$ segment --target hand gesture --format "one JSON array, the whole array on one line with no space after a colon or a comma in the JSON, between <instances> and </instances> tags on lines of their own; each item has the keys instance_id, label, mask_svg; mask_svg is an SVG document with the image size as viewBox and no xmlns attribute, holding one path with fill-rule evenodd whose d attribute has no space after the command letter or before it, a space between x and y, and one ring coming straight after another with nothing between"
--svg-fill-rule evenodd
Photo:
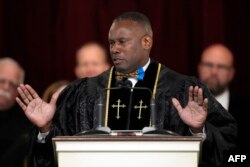
<instances>
[{"instance_id":1,"label":"hand gesture","mask_svg":"<svg viewBox=\"0 0 250 167\"><path fill-rule=\"evenodd\" d=\"M188 102L187 106L183 108L180 104L178 100L175 98L172 99L173 104L177 110L180 117L186 125L188 125L191 130L195 133L202 132L203 127L207 116L208 100L206 97L204 100L203 94L203 90L197 86L196 85L194 89L193 86L190 86L189 89L189 93Z\"/></svg>"},{"instance_id":2,"label":"hand gesture","mask_svg":"<svg viewBox=\"0 0 250 167\"><path fill-rule=\"evenodd\" d=\"M40 132L47 132L50 130L51 122L56 110L56 102L58 97L61 90L59 90L55 93L54 93L50 102L51 103L47 103L40 98L37 93L31 86L26 84L26 85L21 84L17 89L20 96L20 99L18 96L16 99L17 102L23 110L28 119L35 125L39 128Z\"/></svg>"}]
</instances>

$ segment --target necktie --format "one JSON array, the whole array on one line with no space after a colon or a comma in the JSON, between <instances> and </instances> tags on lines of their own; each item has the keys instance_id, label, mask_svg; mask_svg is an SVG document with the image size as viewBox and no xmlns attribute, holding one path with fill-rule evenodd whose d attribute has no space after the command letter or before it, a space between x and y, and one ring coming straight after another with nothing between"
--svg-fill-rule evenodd
<instances>
[{"instance_id":1,"label":"necktie","mask_svg":"<svg viewBox=\"0 0 250 167\"><path fill-rule=\"evenodd\" d=\"M131 77L132 78L134 78L138 80L143 80L145 73L142 67L139 68L139 69L133 72L127 73L122 73L117 71L115 72L116 78L116 80L121 81L119 80L124 80Z\"/></svg>"}]
</instances>

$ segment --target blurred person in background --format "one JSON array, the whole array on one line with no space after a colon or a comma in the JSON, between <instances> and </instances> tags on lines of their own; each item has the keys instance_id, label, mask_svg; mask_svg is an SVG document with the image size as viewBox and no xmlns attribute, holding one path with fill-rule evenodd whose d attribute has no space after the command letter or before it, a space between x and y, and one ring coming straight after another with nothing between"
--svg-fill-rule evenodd
<instances>
[{"instance_id":1,"label":"blurred person in background","mask_svg":"<svg viewBox=\"0 0 250 167\"><path fill-rule=\"evenodd\" d=\"M204 82L208 87L217 100L225 109L229 110L229 104L230 98L229 85L230 83L233 79L235 71L234 68L234 58L232 53L228 48L221 44L214 44L205 49L202 54L200 64L199 62L198 71L200 80Z\"/></svg>"},{"instance_id":2,"label":"blurred person in background","mask_svg":"<svg viewBox=\"0 0 250 167\"><path fill-rule=\"evenodd\" d=\"M62 91L70 82L66 80L58 80L60 81L56 81L50 84L45 90L43 94L42 98L45 102L49 103L54 93L59 90Z\"/></svg>"},{"instance_id":3,"label":"blurred person in background","mask_svg":"<svg viewBox=\"0 0 250 167\"><path fill-rule=\"evenodd\" d=\"M201 56L200 62L198 66L198 72L200 80L206 84L216 99L226 110L232 114L237 121L238 125L238 150L240 154L246 153L249 148L248 143L250 139L246 134L247 130L246 127L248 127L246 118L248 118L246 115L249 110L247 105L249 101L249 97L247 97L238 92L234 92L230 91L229 86L233 79L235 74L234 61L234 56L231 50L222 44L214 44L205 48Z\"/></svg>"},{"instance_id":4,"label":"blurred person in background","mask_svg":"<svg viewBox=\"0 0 250 167\"><path fill-rule=\"evenodd\" d=\"M11 58L6 57L0 59L0 167L19 167L23 166L27 150L28 144L28 136L29 130L31 125L25 116L23 112L16 103L15 98L18 96L17 87L19 84L24 82L25 73L21 66L17 62Z\"/></svg>"},{"instance_id":5,"label":"blurred person in background","mask_svg":"<svg viewBox=\"0 0 250 167\"><path fill-rule=\"evenodd\" d=\"M107 51L106 51L104 47L97 43L92 42L84 45L77 51L76 56L76 61L75 74L77 78L94 77L109 69L110 65L108 61Z\"/></svg>"}]
</instances>

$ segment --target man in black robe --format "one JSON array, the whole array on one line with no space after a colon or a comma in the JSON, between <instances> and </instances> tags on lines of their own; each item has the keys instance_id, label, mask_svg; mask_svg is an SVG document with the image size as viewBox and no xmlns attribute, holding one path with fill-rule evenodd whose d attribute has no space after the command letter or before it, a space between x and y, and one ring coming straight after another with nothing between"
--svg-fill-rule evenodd
<instances>
[{"instance_id":1,"label":"man in black robe","mask_svg":"<svg viewBox=\"0 0 250 167\"><path fill-rule=\"evenodd\" d=\"M140 129L151 124L149 110L142 111L142 107L147 108L151 96L156 99L156 107L157 111L162 111L157 118L157 127L172 131L184 136L199 135L203 137L204 141L202 147L202 159L200 165L209 166L222 166L224 153L228 151L233 150L235 146L234 142L236 137L236 124L233 118L214 98L203 84L195 78L182 75L175 72L161 64L150 59L149 56L153 41L152 40L153 35L150 23L146 16L140 13L134 12L128 12L116 18L112 24L109 33L110 52L114 65L111 69L96 77L92 78L84 78L76 81L71 84L64 90L59 97L59 92L54 94L50 103L45 103L29 85L20 85L18 89L20 96L17 101L23 109L30 120L38 127L34 136L34 140L31 150L31 159L30 164L33 166L51 166L55 165L51 138L58 135L74 135L80 132L94 128L96 125L96 119L95 114L98 109L97 105L100 93L105 92L103 88L108 88L115 87L116 79L130 80L132 83L132 87L146 87L151 89L152 93L141 92L137 89L132 92L121 90L125 92L106 91L104 98L105 103L104 118L104 125L114 129ZM128 95L133 98L132 103L125 99ZM141 75L134 78L133 73ZM130 123L128 124L128 118L130 118ZM145 74L140 73L145 70ZM126 106L130 109L125 110Z\"/></svg>"}]
</instances>

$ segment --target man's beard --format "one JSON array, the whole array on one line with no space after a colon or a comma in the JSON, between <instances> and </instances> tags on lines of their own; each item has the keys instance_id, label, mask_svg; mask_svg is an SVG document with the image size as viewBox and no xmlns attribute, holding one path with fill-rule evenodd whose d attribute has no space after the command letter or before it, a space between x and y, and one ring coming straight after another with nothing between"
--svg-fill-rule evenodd
<instances>
[{"instance_id":1,"label":"man's beard","mask_svg":"<svg viewBox=\"0 0 250 167\"><path fill-rule=\"evenodd\" d=\"M219 85L215 86L217 87L210 88L211 93L215 96L222 94L226 89L226 87Z\"/></svg>"},{"instance_id":2,"label":"man's beard","mask_svg":"<svg viewBox=\"0 0 250 167\"><path fill-rule=\"evenodd\" d=\"M225 85L224 83L224 85L219 82L217 78L216 81L216 83L214 84L209 83L209 79L208 79L204 82L208 84L207 85L211 92L214 96L217 96L221 94L227 89L228 85Z\"/></svg>"}]
</instances>

